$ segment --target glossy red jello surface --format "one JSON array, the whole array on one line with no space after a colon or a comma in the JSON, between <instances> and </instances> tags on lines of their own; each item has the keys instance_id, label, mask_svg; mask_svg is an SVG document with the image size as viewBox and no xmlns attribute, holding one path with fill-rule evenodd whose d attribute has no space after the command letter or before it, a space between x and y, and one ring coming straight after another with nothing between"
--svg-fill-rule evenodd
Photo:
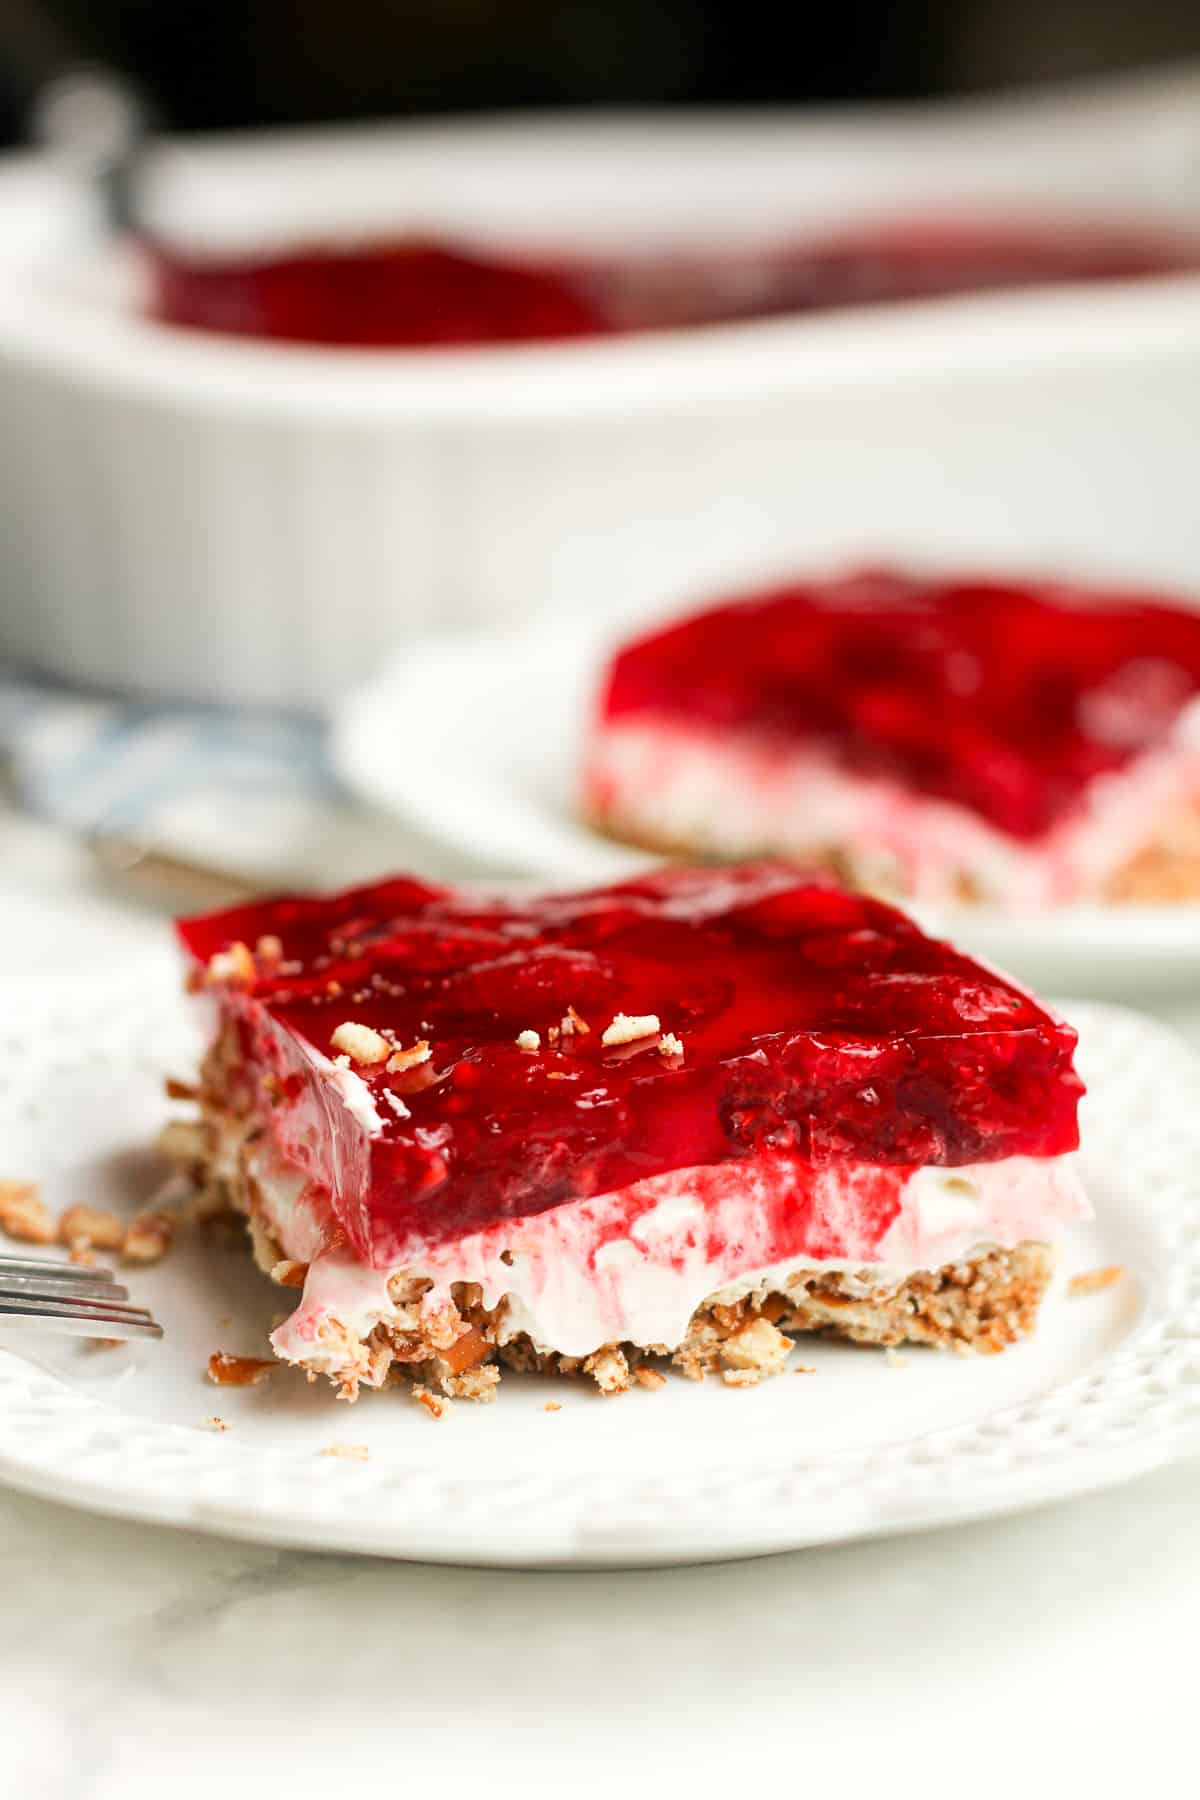
<instances>
[{"instance_id":1,"label":"glossy red jello surface","mask_svg":"<svg viewBox=\"0 0 1200 1800\"><path fill-rule=\"evenodd\" d=\"M601 719L618 724L642 716L720 731L750 731L782 744L806 741L831 751L841 765L866 774L894 777L910 789L959 803L1017 839L1036 839L1073 810L1090 781L1165 741L1185 705L1200 691L1200 613L1141 596L967 581L930 582L886 572L869 572L828 583L792 584L714 606L624 648L609 671Z\"/></svg>"},{"instance_id":2,"label":"glossy red jello surface","mask_svg":"<svg viewBox=\"0 0 1200 1800\"><path fill-rule=\"evenodd\" d=\"M418 1234L435 1239L621 1188L643 1177L784 1150L821 1166L845 1159L892 1168L1057 1155L1077 1146L1075 1032L1005 980L924 934L895 909L804 880L774 864L721 871L666 870L614 888L513 903L492 902L400 879L326 898L287 898L182 922L179 935L200 964L236 943L260 947L253 975L214 989L240 1033L244 1069L260 1080L263 1111L285 1151L317 1173L331 1162L320 1133L345 1134L335 1082L333 1034L345 1020L368 1026L406 1048L426 1041L430 1059L402 1071L355 1063L382 1121L355 1179L335 1201L341 1222L361 1248ZM616 1014L653 1015L682 1042L682 1056L661 1050L657 1035L610 1047L601 1038ZM570 1008L589 1029L562 1030ZM538 1032L537 1050L519 1048L519 1035Z\"/></svg>"},{"instance_id":3,"label":"glossy red jello surface","mask_svg":"<svg viewBox=\"0 0 1200 1800\"><path fill-rule=\"evenodd\" d=\"M658 329L1039 284L1142 277L1200 267L1200 247L1129 230L1015 224L905 221L808 241L740 251L595 258L498 253L435 240L406 240L341 247L308 246L271 254L218 258L151 246L155 313L168 322L206 330L301 343L369 347L425 347L549 340Z\"/></svg>"}]
</instances>

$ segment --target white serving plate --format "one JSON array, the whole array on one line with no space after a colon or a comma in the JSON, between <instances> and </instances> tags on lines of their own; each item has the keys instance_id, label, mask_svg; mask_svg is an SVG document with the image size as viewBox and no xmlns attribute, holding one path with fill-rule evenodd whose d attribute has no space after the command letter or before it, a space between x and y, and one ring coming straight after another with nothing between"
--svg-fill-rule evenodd
<instances>
[{"instance_id":1,"label":"white serving plate","mask_svg":"<svg viewBox=\"0 0 1200 1800\"><path fill-rule=\"evenodd\" d=\"M352 1410L284 1368L255 1389L214 1389L203 1373L213 1348L255 1354L285 1295L256 1273L243 1242L182 1241L163 1265L129 1278L167 1328L163 1343L104 1349L71 1340L9 1338L0 1355L0 1480L29 1492L104 1512L269 1542L426 1560L521 1566L647 1565L735 1557L987 1516L1105 1487L1184 1454L1200 1443L1200 1061L1169 1032L1133 1014L1091 1006L1075 1008L1086 1080L1083 1168L1099 1217L1071 1235L1036 1338L996 1358L962 1358L912 1350L898 1359L833 1343L804 1342L796 1358L817 1372L784 1375L748 1393L673 1379L664 1390L611 1400L572 1384L506 1376L493 1407L458 1406L438 1425L397 1391L365 1396ZM103 973L71 979L10 977L0 993L0 1130L7 1173L40 1178L55 1208L79 1199L120 1208L145 1203L162 1175L148 1147L163 1116L162 1068L187 1069L194 1049L169 957L144 953ZM1069 1273L1112 1264L1127 1270L1118 1285L1084 1299L1064 1292ZM328 1445L366 1444L367 1462L322 1456ZM230 1425L223 1434L204 1427L214 1414Z\"/></svg>"},{"instance_id":2,"label":"white serving plate","mask_svg":"<svg viewBox=\"0 0 1200 1800\"><path fill-rule=\"evenodd\" d=\"M411 645L337 711L331 742L335 764L349 787L472 864L531 877L556 887L615 881L660 860L592 832L577 812L578 773L597 686L618 633L574 630L515 634L477 634ZM1015 915L980 906L915 908L924 926L1040 987L1103 996L1179 993L1200 985L1200 904L1170 906L1069 906L1050 912Z\"/></svg>"},{"instance_id":3,"label":"white serving plate","mask_svg":"<svg viewBox=\"0 0 1200 1800\"><path fill-rule=\"evenodd\" d=\"M265 345L165 329L141 316L131 270L100 252L86 204L36 159L0 167L0 535L5 557L0 650L75 681L125 689L312 707L345 689L415 631L560 614L592 617L805 560L895 556L1050 567L1200 586L1193 483L1200 429L1200 276L975 297L566 346L448 352L350 352ZM1127 218L1200 225L1200 77L1189 71L1103 89L897 112L655 116L436 124L179 143L162 151L148 202L166 230L219 246L334 232L431 227L526 243L721 242L908 212Z\"/></svg>"}]
</instances>

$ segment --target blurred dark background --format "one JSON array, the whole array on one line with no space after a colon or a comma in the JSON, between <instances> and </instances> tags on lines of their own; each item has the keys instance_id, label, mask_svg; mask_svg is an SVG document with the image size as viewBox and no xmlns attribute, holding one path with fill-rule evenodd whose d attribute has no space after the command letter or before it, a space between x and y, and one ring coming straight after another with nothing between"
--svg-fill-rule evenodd
<instances>
[{"instance_id":1,"label":"blurred dark background","mask_svg":"<svg viewBox=\"0 0 1200 1800\"><path fill-rule=\"evenodd\" d=\"M0 142L23 136L32 62L69 43L128 70L156 95L166 124L194 129L478 109L666 104L739 104L936 95L1019 81L1081 76L1200 54L1200 0L823 0L816 5L748 0L441 0L409 5L401 0L0 0Z\"/></svg>"}]
</instances>

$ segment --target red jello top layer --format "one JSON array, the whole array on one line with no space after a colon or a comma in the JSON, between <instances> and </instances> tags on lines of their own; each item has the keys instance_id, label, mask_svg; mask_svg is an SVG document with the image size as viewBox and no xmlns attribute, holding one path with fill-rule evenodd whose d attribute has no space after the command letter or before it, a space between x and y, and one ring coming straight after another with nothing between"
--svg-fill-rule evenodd
<instances>
[{"instance_id":1,"label":"red jello top layer","mask_svg":"<svg viewBox=\"0 0 1200 1800\"><path fill-rule=\"evenodd\" d=\"M877 225L826 239L720 254L680 253L587 259L490 253L436 240L305 247L273 254L220 259L152 246L156 315L169 322L212 331L302 343L368 347L423 347L537 341L666 328L1049 283L1144 277L1200 267L1200 247L1129 230L947 222Z\"/></svg>"},{"instance_id":2,"label":"red jello top layer","mask_svg":"<svg viewBox=\"0 0 1200 1800\"><path fill-rule=\"evenodd\" d=\"M385 1035L403 1050L427 1043L429 1059L402 1069L354 1061L379 1115L362 1192L334 1199L343 1222L359 1244L447 1236L680 1169L783 1150L821 1165L844 1159L893 1167L1052 1156L1076 1147L1080 1082L1071 1064L1076 1034L1008 980L925 935L896 909L800 878L776 864L721 871L665 870L617 887L518 902L486 899L399 879L325 898L285 898L181 922L182 941L200 965L236 944L258 948L209 976L228 1017L238 1024L245 1069L261 1082L260 1102L287 1153L322 1165L312 1130L339 1131L334 1033L347 1020ZM681 1054L652 1034L608 1046L602 1038L617 1014L656 1018L683 1045ZM536 1031L536 1050L517 1040Z\"/></svg>"},{"instance_id":3,"label":"red jello top layer","mask_svg":"<svg viewBox=\"0 0 1200 1800\"><path fill-rule=\"evenodd\" d=\"M1015 838L1036 840L1076 807L1088 783L1163 742L1200 685L1200 613L1135 595L964 581L925 581L886 572L869 572L826 583L792 584L716 605L631 644L614 659L602 704L602 718L618 722L641 714L718 731L752 731L770 742L812 742L845 766L965 806Z\"/></svg>"}]
</instances>

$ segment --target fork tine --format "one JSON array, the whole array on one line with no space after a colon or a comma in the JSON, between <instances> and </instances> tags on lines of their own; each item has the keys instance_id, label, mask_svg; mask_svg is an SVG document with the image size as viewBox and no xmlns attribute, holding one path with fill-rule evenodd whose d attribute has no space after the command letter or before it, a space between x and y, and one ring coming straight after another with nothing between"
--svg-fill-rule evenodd
<instances>
[{"instance_id":1,"label":"fork tine","mask_svg":"<svg viewBox=\"0 0 1200 1800\"><path fill-rule=\"evenodd\" d=\"M0 1328L9 1325L23 1333L27 1329L98 1339L127 1340L137 1338L161 1339L163 1335L162 1327L148 1315L140 1317L119 1314L107 1319L104 1315L52 1314L45 1311L15 1310L10 1303L0 1301Z\"/></svg>"},{"instance_id":2,"label":"fork tine","mask_svg":"<svg viewBox=\"0 0 1200 1800\"><path fill-rule=\"evenodd\" d=\"M87 1299L65 1299L60 1296L35 1293L19 1294L0 1297L0 1306L14 1310L78 1316L114 1316L123 1315L151 1317L147 1308L118 1302L111 1303Z\"/></svg>"},{"instance_id":3,"label":"fork tine","mask_svg":"<svg viewBox=\"0 0 1200 1800\"><path fill-rule=\"evenodd\" d=\"M162 1337L163 1332L148 1310L131 1303L127 1288L118 1283L112 1271L103 1267L89 1267L55 1259L0 1256L0 1321L93 1337Z\"/></svg>"},{"instance_id":4,"label":"fork tine","mask_svg":"<svg viewBox=\"0 0 1200 1800\"><path fill-rule=\"evenodd\" d=\"M112 1271L104 1267L75 1264L49 1258L22 1258L0 1255L0 1282L9 1276L50 1276L54 1278L84 1282L113 1282L115 1278Z\"/></svg>"},{"instance_id":5,"label":"fork tine","mask_svg":"<svg viewBox=\"0 0 1200 1800\"><path fill-rule=\"evenodd\" d=\"M66 1282L53 1277L11 1276L0 1270L0 1298L15 1298L35 1297L59 1298L66 1301L77 1299L95 1301L107 1304L121 1304L129 1300L129 1291L117 1282Z\"/></svg>"},{"instance_id":6,"label":"fork tine","mask_svg":"<svg viewBox=\"0 0 1200 1800\"><path fill-rule=\"evenodd\" d=\"M162 1329L146 1309L119 1305L110 1306L90 1301L65 1301L58 1298L39 1298L34 1296L0 1298L0 1321L7 1319L18 1321L23 1325L40 1323L50 1328L79 1332L92 1337L162 1336Z\"/></svg>"}]
</instances>

